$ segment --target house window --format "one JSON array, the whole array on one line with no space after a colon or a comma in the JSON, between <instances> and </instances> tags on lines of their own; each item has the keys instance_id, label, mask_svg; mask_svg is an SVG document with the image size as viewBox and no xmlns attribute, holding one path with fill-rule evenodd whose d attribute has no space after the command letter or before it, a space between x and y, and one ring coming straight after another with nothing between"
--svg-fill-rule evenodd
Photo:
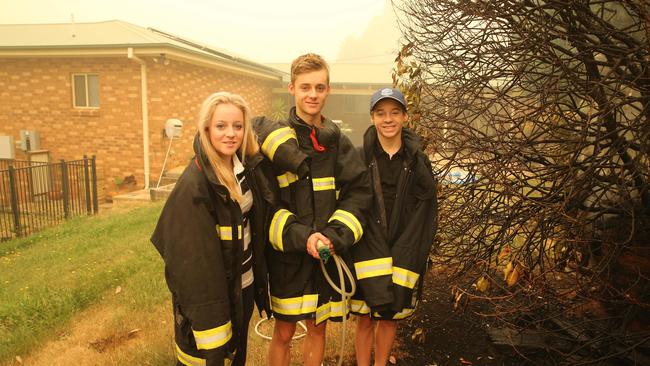
<instances>
[{"instance_id":1,"label":"house window","mask_svg":"<svg viewBox=\"0 0 650 366\"><path fill-rule=\"evenodd\" d=\"M72 74L73 82L72 84L73 88L73 99L74 107L85 108L99 108L99 79L97 74Z\"/></svg>"}]
</instances>

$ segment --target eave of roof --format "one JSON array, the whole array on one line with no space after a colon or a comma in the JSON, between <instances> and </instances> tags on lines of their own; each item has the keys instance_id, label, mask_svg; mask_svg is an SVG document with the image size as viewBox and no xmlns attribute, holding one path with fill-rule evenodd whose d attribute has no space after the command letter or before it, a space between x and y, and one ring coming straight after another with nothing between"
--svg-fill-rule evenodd
<instances>
[{"instance_id":1,"label":"eave of roof","mask_svg":"<svg viewBox=\"0 0 650 366\"><path fill-rule=\"evenodd\" d=\"M151 28L146 29L132 24L120 21L109 21L107 22L70 24L30 25L0 25L0 57L90 57L94 56L111 57L119 57L126 56L128 48L133 48L137 56L159 56L162 52L168 58L204 66L272 80L281 80L284 73L274 68L239 57L230 53ZM22 29L29 31L24 42L11 36L14 32L18 32ZM47 33L48 29L55 29L58 33L42 41L39 40L39 34ZM120 42L113 41L105 33L113 30L117 33L115 38ZM85 35L77 37L77 33L82 33Z\"/></svg>"}]
</instances>

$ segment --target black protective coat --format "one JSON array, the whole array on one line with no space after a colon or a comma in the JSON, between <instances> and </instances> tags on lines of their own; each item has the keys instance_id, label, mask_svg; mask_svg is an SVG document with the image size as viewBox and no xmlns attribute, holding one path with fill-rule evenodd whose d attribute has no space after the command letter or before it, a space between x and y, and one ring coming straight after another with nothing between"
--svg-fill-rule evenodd
<instances>
[{"instance_id":1,"label":"black protective coat","mask_svg":"<svg viewBox=\"0 0 650 366\"><path fill-rule=\"evenodd\" d=\"M174 308L176 344L183 354L207 360L207 365L220 365L228 355L234 352L243 315L241 280L243 249L243 239L234 238L230 240L221 239L216 227L230 227L236 233L243 220L241 210L237 202L231 199L228 190L219 183L200 146L197 135L194 144L196 156L188 165L177 182L163 209L151 240L165 262L165 275L172 298ZM270 314L267 274L264 250L267 240L268 218L273 196L269 190L265 175L261 172L265 159L260 154L246 159L246 179L253 194L253 206L249 216L251 220L255 298L259 310ZM221 326L229 321L232 323L232 337L229 342L220 347L208 350L198 350L192 330L206 330Z\"/></svg>"},{"instance_id":2,"label":"black protective coat","mask_svg":"<svg viewBox=\"0 0 650 366\"><path fill-rule=\"evenodd\" d=\"M365 213L370 203L370 192L368 179L363 163L348 138L341 133L337 125L326 119L322 119L322 127L315 130L318 142L326 148L325 152L317 152L310 137L312 127L299 120L292 109L288 122L274 122L263 118L257 119L254 123L262 144L262 150L272 162L272 172L281 182L280 175L290 176L286 184L278 189L279 206L291 215L280 228L284 246L280 248L269 245L266 249L274 317L288 321L295 321L306 318L314 318L319 323L328 319L337 320L341 318L340 295L332 289L323 276L319 262L306 252L307 238L314 232L320 232L333 242L335 252L344 258L349 258L349 251L358 240L363 230ZM340 221L332 220L336 212L342 212L355 218L359 229L356 233ZM320 179L331 179L335 182L335 187L320 190L316 188ZM273 138L280 128L285 130L286 141L273 145ZM293 313L282 312L282 304L290 301L300 309ZM327 269L335 283L339 282L333 261L328 261ZM292 138L287 137L288 132L295 133ZM272 219L270 231L274 230Z\"/></svg>"},{"instance_id":3,"label":"black protective coat","mask_svg":"<svg viewBox=\"0 0 650 366\"><path fill-rule=\"evenodd\" d=\"M402 132L402 140L406 157L402 169L398 172L390 172L390 174L399 174L396 196L391 217L386 218L387 223L382 222L381 207L379 200L382 196L380 178L375 173L375 145L379 143L375 126L370 126L364 135L364 145L361 153L370 173L374 195L372 208L369 212L368 222L362 241L353 250L355 266L364 261L370 261L374 259L392 257L393 266L418 274L417 284L412 289L394 282L394 273L358 280L359 289L354 299L365 301L367 311L358 311L362 306L356 305L358 313L367 313L369 308L374 312L388 311L396 313L396 318L406 317L412 313L419 298L419 291L436 230L437 216L436 180L433 175L428 157L421 151L419 141L416 135L405 127Z\"/></svg>"}]
</instances>

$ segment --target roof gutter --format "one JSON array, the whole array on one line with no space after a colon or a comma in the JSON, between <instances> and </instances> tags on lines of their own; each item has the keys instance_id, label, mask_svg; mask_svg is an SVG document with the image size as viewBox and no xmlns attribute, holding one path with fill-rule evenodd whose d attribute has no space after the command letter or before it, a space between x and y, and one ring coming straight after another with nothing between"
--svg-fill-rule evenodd
<instances>
[{"instance_id":1,"label":"roof gutter","mask_svg":"<svg viewBox=\"0 0 650 366\"><path fill-rule=\"evenodd\" d=\"M166 32L150 27L148 30L189 46L222 58L230 61L236 63L259 69L267 72L278 73L278 70L268 66L234 56L214 49L182 38Z\"/></svg>"},{"instance_id":2,"label":"roof gutter","mask_svg":"<svg viewBox=\"0 0 650 366\"><path fill-rule=\"evenodd\" d=\"M141 79L141 93L142 115L143 146L144 174L144 180L145 184L144 189L149 189L150 166L149 151L149 129L148 106L148 102L147 97L148 93L147 84L147 70L146 63L135 55L132 47L127 48L127 54L128 58L140 63Z\"/></svg>"}]
</instances>

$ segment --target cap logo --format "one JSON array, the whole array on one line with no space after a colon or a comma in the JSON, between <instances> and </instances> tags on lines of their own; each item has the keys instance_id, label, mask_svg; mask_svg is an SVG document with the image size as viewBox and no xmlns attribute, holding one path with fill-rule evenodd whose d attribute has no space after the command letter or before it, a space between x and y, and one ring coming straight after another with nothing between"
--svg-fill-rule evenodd
<instances>
[{"instance_id":1,"label":"cap logo","mask_svg":"<svg viewBox=\"0 0 650 366\"><path fill-rule=\"evenodd\" d=\"M393 95L393 90L389 88L385 88L381 90L381 95L384 96L389 96Z\"/></svg>"}]
</instances>

